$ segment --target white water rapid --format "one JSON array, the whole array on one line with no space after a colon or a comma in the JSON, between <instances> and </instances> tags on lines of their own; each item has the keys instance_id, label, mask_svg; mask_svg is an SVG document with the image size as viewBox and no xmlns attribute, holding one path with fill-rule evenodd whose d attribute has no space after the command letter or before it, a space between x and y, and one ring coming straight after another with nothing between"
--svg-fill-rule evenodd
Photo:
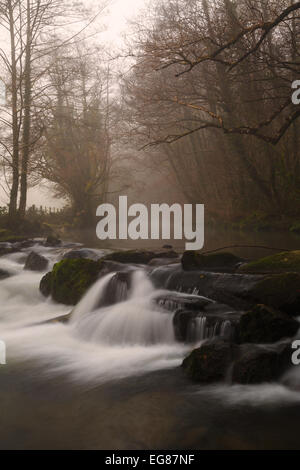
<instances>
[{"instance_id":1,"label":"white water rapid","mask_svg":"<svg viewBox=\"0 0 300 470\"><path fill-rule=\"evenodd\" d=\"M100 382L161 369L179 366L188 348L175 342L172 321L172 313L162 313L159 307L155 310L153 300L155 290L143 271L138 271L133 274L132 285L128 299L111 306L99 309L95 308L114 273L110 274L96 282L70 315L70 322L63 324L58 322L44 323L49 320L68 314L73 308L58 304L49 299L45 299L39 291L39 282L44 274L24 270L24 263L27 255L32 248L23 253L10 254L0 258L0 268L10 272L12 277L0 281L0 340L6 341L7 351L7 364L23 361L35 361L44 365L45 373L60 373L69 374L79 380L95 380ZM36 245L33 249L49 259L50 267L60 256L59 250Z\"/></svg>"},{"instance_id":2,"label":"white water rapid","mask_svg":"<svg viewBox=\"0 0 300 470\"><path fill-rule=\"evenodd\" d=\"M7 368L11 365L37 364L46 376L52 374L68 376L77 381L100 383L146 373L152 371L178 367L185 356L194 346L175 342L173 326L173 313L165 311L154 300L164 292L155 290L145 272L137 270L133 273L130 290L124 297L124 285L117 294L122 300L109 306L98 308L99 302L115 273L108 274L97 282L74 309L54 302L43 297L39 291L39 282L44 274L24 270L24 263L29 252L34 250L49 258L49 269L61 256L62 249L48 248L37 244L35 247L16 253L0 257L0 269L8 271L12 276L0 281L0 340L5 341L7 349ZM215 393L233 400L250 400L261 395L263 401L300 400L299 394L279 383L256 386L241 386L233 388L222 385L214 386ZM205 316L196 320L195 340L199 341L215 334L208 329ZM298 366L290 369L286 377L289 384L300 385L300 370ZM48 321L70 313L70 322L64 323ZM226 336L230 328L229 321L220 325L221 334ZM239 389L237 397L229 391Z\"/></svg>"}]
</instances>

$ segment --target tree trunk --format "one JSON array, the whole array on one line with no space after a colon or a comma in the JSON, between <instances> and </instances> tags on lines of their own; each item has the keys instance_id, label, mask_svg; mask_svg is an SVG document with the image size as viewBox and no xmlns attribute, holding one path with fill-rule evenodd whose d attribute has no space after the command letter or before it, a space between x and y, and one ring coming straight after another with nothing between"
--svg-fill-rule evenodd
<instances>
[{"instance_id":1,"label":"tree trunk","mask_svg":"<svg viewBox=\"0 0 300 470\"><path fill-rule=\"evenodd\" d=\"M17 75L16 57L15 34L13 8L11 0L9 0L8 3L10 36L11 58L11 77L12 99L11 109L12 113L12 128L13 140L12 163L12 184L10 192L9 213L9 224L13 226L16 222L17 210L17 202L19 183L19 130L18 107Z\"/></svg>"},{"instance_id":2,"label":"tree trunk","mask_svg":"<svg viewBox=\"0 0 300 470\"><path fill-rule=\"evenodd\" d=\"M20 181L20 194L19 215L22 220L25 216L27 199L28 179L28 166L30 155L30 151L31 107L32 84L31 81L31 17L30 0L27 0L27 27L25 60L24 81L24 114L23 127L22 150L21 178Z\"/></svg>"}]
</instances>

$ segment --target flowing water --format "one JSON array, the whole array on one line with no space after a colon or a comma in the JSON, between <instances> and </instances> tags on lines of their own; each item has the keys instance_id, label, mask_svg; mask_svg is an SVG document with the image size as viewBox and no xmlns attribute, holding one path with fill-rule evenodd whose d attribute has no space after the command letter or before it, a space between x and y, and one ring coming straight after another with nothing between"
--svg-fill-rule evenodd
<instances>
[{"instance_id":1,"label":"flowing water","mask_svg":"<svg viewBox=\"0 0 300 470\"><path fill-rule=\"evenodd\" d=\"M104 448L109 449L186 448L300 448L300 438L297 428L300 416L300 392L281 383L256 386L231 386L226 384L211 386L195 386L185 379L179 366L187 353L201 341L215 335L230 336L231 326L229 321L220 322L210 327L204 315L197 318L189 335L193 344L177 343L174 334L173 321L174 311L163 307L155 300L166 292L154 288L145 271L138 269L133 272L130 288L115 281L115 273L111 273L100 279L73 310L43 297L38 288L42 274L24 270L26 254L29 250L0 257L0 268L9 272L12 276L0 282L0 337L7 345L7 365L0 367L0 395L1 411L0 448ZM33 249L49 258L49 269L61 255L60 250L36 245ZM115 300L110 306L98 307L110 285L115 285ZM300 384L300 369L294 367L287 375L288 382L296 387ZM68 314L70 320L66 323L49 321Z\"/></svg>"}]
</instances>

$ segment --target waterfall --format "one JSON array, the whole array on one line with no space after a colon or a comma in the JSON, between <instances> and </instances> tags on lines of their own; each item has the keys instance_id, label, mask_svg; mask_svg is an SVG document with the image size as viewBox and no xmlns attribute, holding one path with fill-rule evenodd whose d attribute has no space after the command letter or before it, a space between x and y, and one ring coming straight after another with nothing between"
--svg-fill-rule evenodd
<instances>
[{"instance_id":1,"label":"waterfall","mask_svg":"<svg viewBox=\"0 0 300 470\"><path fill-rule=\"evenodd\" d=\"M100 279L91 287L87 293L76 306L73 311L72 316L72 322L76 322L81 317L91 312L96 308L108 285L110 281L116 273L111 273L106 276Z\"/></svg>"},{"instance_id":2,"label":"waterfall","mask_svg":"<svg viewBox=\"0 0 300 470\"><path fill-rule=\"evenodd\" d=\"M159 308L153 310L153 298L155 291L149 279L144 271L135 271L132 276L132 285L127 299L116 304L92 310L90 306L94 306L101 298L105 294L105 290L113 276L110 274L100 281L89 291L75 310L73 317L74 328L77 334L83 339L96 343L115 345L140 345L167 344L174 343L175 339L173 327L172 314L162 312ZM82 308L89 305L89 310L84 313Z\"/></svg>"},{"instance_id":3,"label":"waterfall","mask_svg":"<svg viewBox=\"0 0 300 470\"><path fill-rule=\"evenodd\" d=\"M187 338L189 342L197 342L213 338L219 336L225 339L230 339L232 332L232 323L228 320L224 321L220 321L216 320L214 324L208 325L208 317L204 316L199 316L190 321L188 328Z\"/></svg>"}]
</instances>

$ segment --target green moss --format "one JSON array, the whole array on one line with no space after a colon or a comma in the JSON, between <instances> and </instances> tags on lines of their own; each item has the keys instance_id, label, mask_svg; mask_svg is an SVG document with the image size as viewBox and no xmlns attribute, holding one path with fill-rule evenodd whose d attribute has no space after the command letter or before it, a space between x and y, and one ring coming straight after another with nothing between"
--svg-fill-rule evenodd
<instances>
[{"instance_id":1,"label":"green moss","mask_svg":"<svg viewBox=\"0 0 300 470\"><path fill-rule=\"evenodd\" d=\"M246 273L271 273L294 272L300 272L300 250L295 251L287 252L282 252L274 255L263 258L244 265L239 268L239 272Z\"/></svg>"},{"instance_id":2,"label":"green moss","mask_svg":"<svg viewBox=\"0 0 300 470\"><path fill-rule=\"evenodd\" d=\"M66 259L56 264L53 268L52 272L47 274L41 281L40 288L41 292L45 295L51 295L55 301L68 305L76 305L82 297L95 281L96 281L103 266L102 262L97 262L87 259Z\"/></svg>"}]
</instances>

